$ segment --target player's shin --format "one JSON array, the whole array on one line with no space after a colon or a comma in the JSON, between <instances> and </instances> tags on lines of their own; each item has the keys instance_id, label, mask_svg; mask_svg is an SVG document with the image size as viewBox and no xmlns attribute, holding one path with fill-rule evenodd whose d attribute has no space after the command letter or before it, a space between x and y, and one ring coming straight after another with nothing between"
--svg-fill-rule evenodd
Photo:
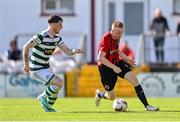
<instances>
[{"instance_id":1,"label":"player's shin","mask_svg":"<svg viewBox=\"0 0 180 122\"><path fill-rule=\"evenodd\" d=\"M148 105L149 105L147 101L146 97L142 88L140 84L137 86L135 86L135 90L138 97L145 107Z\"/></svg>"},{"instance_id":2,"label":"player's shin","mask_svg":"<svg viewBox=\"0 0 180 122\"><path fill-rule=\"evenodd\" d=\"M48 97L47 99L48 103L52 106L55 102L57 98L58 94L53 94L53 95Z\"/></svg>"},{"instance_id":3,"label":"player's shin","mask_svg":"<svg viewBox=\"0 0 180 122\"><path fill-rule=\"evenodd\" d=\"M53 85L51 85L52 87L50 88L53 88L53 92L51 92L52 94L48 96L47 100L50 105L52 106L55 102L57 98L59 92L61 88Z\"/></svg>"},{"instance_id":4,"label":"player's shin","mask_svg":"<svg viewBox=\"0 0 180 122\"><path fill-rule=\"evenodd\" d=\"M53 85L48 85L46 89L40 96L47 98L48 97L58 93L61 88L58 87Z\"/></svg>"}]
</instances>

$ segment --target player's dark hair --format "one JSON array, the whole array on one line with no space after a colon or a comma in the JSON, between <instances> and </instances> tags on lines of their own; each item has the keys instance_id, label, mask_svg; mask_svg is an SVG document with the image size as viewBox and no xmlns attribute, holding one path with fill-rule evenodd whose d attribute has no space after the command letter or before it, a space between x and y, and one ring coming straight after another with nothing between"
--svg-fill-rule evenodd
<instances>
[{"instance_id":1,"label":"player's dark hair","mask_svg":"<svg viewBox=\"0 0 180 122\"><path fill-rule=\"evenodd\" d=\"M112 23L112 27L116 27L123 28L123 23L119 21L116 21Z\"/></svg>"},{"instance_id":2,"label":"player's dark hair","mask_svg":"<svg viewBox=\"0 0 180 122\"><path fill-rule=\"evenodd\" d=\"M63 19L59 16L55 14L51 15L50 15L48 19L48 23L57 23L60 22L58 21L63 22Z\"/></svg>"}]
</instances>

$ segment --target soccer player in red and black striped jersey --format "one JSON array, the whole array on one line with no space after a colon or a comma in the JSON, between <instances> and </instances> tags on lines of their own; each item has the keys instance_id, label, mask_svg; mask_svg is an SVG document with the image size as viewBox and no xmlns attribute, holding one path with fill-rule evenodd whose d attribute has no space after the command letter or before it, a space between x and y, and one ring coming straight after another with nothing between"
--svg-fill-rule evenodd
<instances>
[{"instance_id":1,"label":"soccer player in red and black striped jersey","mask_svg":"<svg viewBox=\"0 0 180 122\"><path fill-rule=\"evenodd\" d=\"M140 100L143 104L146 110L149 111L156 111L160 109L156 107L154 107L148 103L146 97L142 88L137 79L134 75L131 70L131 68L135 66L135 64L134 60L131 59L126 56L123 52L118 49L119 47L119 41L124 31L123 24L123 23L119 21L116 21L112 24L111 31L104 34L99 43L98 52L98 67L101 78L101 81L104 87L105 91L106 92L102 92L97 89L95 93L95 103L97 107L98 105L99 107L101 98L112 100L116 99L115 98L114 87L116 83L117 79L117 77L120 77L125 79L131 82L135 89L137 95ZM119 58L120 56L121 58L121 59Z\"/></svg>"}]
</instances>

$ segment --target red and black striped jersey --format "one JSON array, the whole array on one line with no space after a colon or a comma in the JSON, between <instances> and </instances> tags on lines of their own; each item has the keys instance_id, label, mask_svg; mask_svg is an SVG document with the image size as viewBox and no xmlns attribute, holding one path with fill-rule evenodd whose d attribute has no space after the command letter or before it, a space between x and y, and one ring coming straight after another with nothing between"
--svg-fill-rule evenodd
<instances>
[{"instance_id":1,"label":"red and black striped jersey","mask_svg":"<svg viewBox=\"0 0 180 122\"><path fill-rule=\"evenodd\" d=\"M112 37L111 33L109 32L108 32L104 34L99 43L98 52L99 53L101 51L105 52L106 54L105 56L111 63L116 64L119 62L119 49L118 51L119 47L118 49L119 45L119 40L114 40ZM100 66L102 64L101 61L98 60L98 65Z\"/></svg>"}]
</instances>

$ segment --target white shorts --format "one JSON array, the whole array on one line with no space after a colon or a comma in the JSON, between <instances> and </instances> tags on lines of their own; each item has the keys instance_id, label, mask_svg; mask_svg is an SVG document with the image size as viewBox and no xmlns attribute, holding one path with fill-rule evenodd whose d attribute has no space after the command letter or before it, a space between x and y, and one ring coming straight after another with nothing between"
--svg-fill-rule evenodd
<instances>
[{"instance_id":1,"label":"white shorts","mask_svg":"<svg viewBox=\"0 0 180 122\"><path fill-rule=\"evenodd\" d=\"M48 85L51 79L55 76L53 72L50 68L46 68L48 69L43 69L35 71L30 71L30 73L31 77L37 80L42 82L46 85Z\"/></svg>"}]
</instances>

